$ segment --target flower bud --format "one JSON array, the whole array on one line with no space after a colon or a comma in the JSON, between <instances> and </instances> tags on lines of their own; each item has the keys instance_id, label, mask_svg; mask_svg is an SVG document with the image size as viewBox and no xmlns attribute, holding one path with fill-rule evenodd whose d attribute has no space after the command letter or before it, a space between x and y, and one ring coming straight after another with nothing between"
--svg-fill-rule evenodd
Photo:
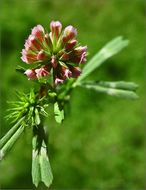
<instances>
[{"instance_id":1,"label":"flower bud","mask_svg":"<svg viewBox=\"0 0 146 190\"><path fill-rule=\"evenodd\" d=\"M22 53L22 58L21 56L22 61L26 62L26 63L30 64L36 61L37 61L37 59L36 55L29 53L24 49L23 49L21 53Z\"/></svg>"},{"instance_id":2,"label":"flower bud","mask_svg":"<svg viewBox=\"0 0 146 190\"><path fill-rule=\"evenodd\" d=\"M44 60L46 57L46 55L44 51L42 49L37 55L37 60Z\"/></svg>"},{"instance_id":3,"label":"flower bud","mask_svg":"<svg viewBox=\"0 0 146 190\"><path fill-rule=\"evenodd\" d=\"M61 84L65 81L59 78L56 78L55 81L55 85Z\"/></svg>"},{"instance_id":4,"label":"flower bud","mask_svg":"<svg viewBox=\"0 0 146 190\"><path fill-rule=\"evenodd\" d=\"M65 43L69 41L70 40L71 40L76 37L77 33L77 31L74 27L70 25L71 26L67 26L64 30L64 32L63 37L64 35L63 40Z\"/></svg>"},{"instance_id":5,"label":"flower bud","mask_svg":"<svg viewBox=\"0 0 146 190\"><path fill-rule=\"evenodd\" d=\"M80 76L81 72L81 71L79 67L71 67L70 69L72 73L72 77L78 78L76 77Z\"/></svg>"},{"instance_id":6,"label":"flower bud","mask_svg":"<svg viewBox=\"0 0 146 190\"><path fill-rule=\"evenodd\" d=\"M53 68L56 68L57 66L57 61L55 56L52 56L51 60L51 64Z\"/></svg>"},{"instance_id":7,"label":"flower bud","mask_svg":"<svg viewBox=\"0 0 146 190\"><path fill-rule=\"evenodd\" d=\"M68 54L64 52L60 58L60 60L65 61L69 60L69 54Z\"/></svg>"},{"instance_id":8,"label":"flower bud","mask_svg":"<svg viewBox=\"0 0 146 190\"><path fill-rule=\"evenodd\" d=\"M32 35L34 35L38 40L43 41L44 39L44 28L40 25L38 25L32 29Z\"/></svg>"},{"instance_id":9,"label":"flower bud","mask_svg":"<svg viewBox=\"0 0 146 190\"><path fill-rule=\"evenodd\" d=\"M32 44L37 50L39 50L43 47L41 45L38 41L35 36L31 35L30 35L28 39L28 43Z\"/></svg>"},{"instance_id":10,"label":"flower bud","mask_svg":"<svg viewBox=\"0 0 146 190\"><path fill-rule=\"evenodd\" d=\"M73 39L75 40L72 40L68 43L66 43L65 48L68 52L69 51L75 47L77 43L77 40Z\"/></svg>"},{"instance_id":11,"label":"flower bud","mask_svg":"<svg viewBox=\"0 0 146 190\"><path fill-rule=\"evenodd\" d=\"M81 56L81 58L79 63L85 63L86 61L86 52L84 52Z\"/></svg>"},{"instance_id":12,"label":"flower bud","mask_svg":"<svg viewBox=\"0 0 146 190\"><path fill-rule=\"evenodd\" d=\"M32 41L26 40L24 46L26 51L36 51L36 49L32 43L30 42Z\"/></svg>"},{"instance_id":13,"label":"flower bud","mask_svg":"<svg viewBox=\"0 0 146 190\"><path fill-rule=\"evenodd\" d=\"M36 75L39 80L41 78L48 75L49 74L47 65L46 67L42 67L38 69L35 69Z\"/></svg>"},{"instance_id":14,"label":"flower bud","mask_svg":"<svg viewBox=\"0 0 146 190\"><path fill-rule=\"evenodd\" d=\"M71 77L72 76L72 72L67 68L63 67L61 68L61 72L63 76L65 79Z\"/></svg>"},{"instance_id":15,"label":"flower bud","mask_svg":"<svg viewBox=\"0 0 146 190\"><path fill-rule=\"evenodd\" d=\"M27 63L28 63L26 56L26 50L24 49L22 49L21 55L22 53L21 60L23 61Z\"/></svg>"},{"instance_id":16,"label":"flower bud","mask_svg":"<svg viewBox=\"0 0 146 190\"><path fill-rule=\"evenodd\" d=\"M80 64L81 63L85 63L86 62L86 58L87 52L86 53L87 49L87 46L80 46L74 49L74 54L73 61Z\"/></svg>"},{"instance_id":17,"label":"flower bud","mask_svg":"<svg viewBox=\"0 0 146 190\"><path fill-rule=\"evenodd\" d=\"M36 77L37 79L36 74L34 69L29 69L25 71L24 74L26 74L29 80L36 79Z\"/></svg>"},{"instance_id":18,"label":"flower bud","mask_svg":"<svg viewBox=\"0 0 146 190\"><path fill-rule=\"evenodd\" d=\"M52 34L53 38L54 36L58 39L61 32L62 26L62 24L58 21L53 21L50 23L50 27Z\"/></svg>"},{"instance_id":19,"label":"flower bud","mask_svg":"<svg viewBox=\"0 0 146 190\"><path fill-rule=\"evenodd\" d=\"M75 48L74 52L75 50L75 55L80 55L84 53L86 53L87 49L87 46L80 46L76 48Z\"/></svg>"}]
</instances>

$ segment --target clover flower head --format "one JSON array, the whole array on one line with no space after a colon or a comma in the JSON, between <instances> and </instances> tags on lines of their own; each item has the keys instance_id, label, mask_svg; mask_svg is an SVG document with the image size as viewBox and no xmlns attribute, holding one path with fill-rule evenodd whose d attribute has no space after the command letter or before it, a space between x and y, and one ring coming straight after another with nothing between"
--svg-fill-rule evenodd
<instances>
[{"instance_id":1,"label":"clover flower head","mask_svg":"<svg viewBox=\"0 0 146 190\"><path fill-rule=\"evenodd\" d=\"M77 30L72 25L68 26L62 31L62 24L58 21L52 21L50 24L50 33L46 32L42 26L38 25L33 28L31 33L23 46L26 47L22 51L22 58L21 56L22 61L28 64L35 64L35 68L26 70L24 74L31 80L34 79L39 79L45 76L49 76L52 72L54 77L54 82L56 85L64 82L68 78L72 78L70 77L77 78L81 73L79 65L86 62L87 46L80 46L76 38L77 34Z\"/></svg>"}]
</instances>

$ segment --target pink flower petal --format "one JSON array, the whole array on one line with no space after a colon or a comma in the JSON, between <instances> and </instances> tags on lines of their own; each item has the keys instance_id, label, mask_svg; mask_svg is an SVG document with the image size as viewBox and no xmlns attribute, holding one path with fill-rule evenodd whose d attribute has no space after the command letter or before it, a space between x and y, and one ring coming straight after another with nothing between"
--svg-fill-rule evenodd
<instances>
[{"instance_id":1,"label":"pink flower petal","mask_svg":"<svg viewBox=\"0 0 146 190\"><path fill-rule=\"evenodd\" d=\"M26 70L24 74L26 74L29 80L36 79L36 77L37 79L36 74L34 69L30 69Z\"/></svg>"},{"instance_id":2,"label":"pink flower petal","mask_svg":"<svg viewBox=\"0 0 146 190\"><path fill-rule=\"evenodd\" d=\"M73 39L75 40L72 40L68 43L65 45L65 49L68 51L69 51L76 46L77 42L77 40Z\"/></svg>"},{"instance_id":3,"label":"pink flower petal","mask_svg":"<svg viewBox=\"0 0 146 190\"><path fill-rule=\"evenodd\" d=\"M55 80L55 85L61 84L65 81L63 79L57 78Z\"/></svg>"},{"instance_id":4,"label":"pink flower petal","mask_svg":"<svg viewBox=\"0 0 146 190\"><path fill-rule=\"evenodd\" d=\"M75 55L80 55L87 52L87 46L80 46L76 48L75 47L74 53L75 51Z\"/></svg>"},{"instance_id":5,"label":"pink flower petal","mask_svg":"<svg viewBox=\"0 0 146 190\"><path fill-rule=\"evenodd\" d=\"M32 44L37 50L41 50L42 48L41 41L38 40L34 35L30 35L28 39L28 43Z\"/></svg>"},{"instance_id":6,"label":"pink flower petal","mask_svg":"<svg viewBox=\"0 0 146 190\"><path fill-rule=\"evenodd\" d=\"M63 40L65 43L69 41L70 40L74 39L76 37L77 33L76 27L75 29L74 27L70 25L68 26L64 29L64 32L63 37L64 35Z\"/></svg>"},{"instance_id":7,"label":"pink flower petal","mask_svg":"<svg viewBox=\"0 0 146 190\"><path fill-rule=\"evenodd\" d=\"M69 78L72 76L72 72L67 68L63 67L61 68L61 72L62 74L64 79Z\"/></svg>"},{"instance_id":8,"label":"pink flower petal","mask_svg":"<svg viewBox=\"0 0 146 190\"><path fill-rule=\"evenodd\" d=\"M70 69L72 72L72 77L76 77L75 78L79 77L81 73L81 69L78 67L71 67Z\"/></svg>"},{"instance_id":9,"label":"pink flower petal","mask_svg":"<svg viewBox=\"0 0 146 190\"><path fill-rule=\"evenodd\" d=\"M55 56L52 56L51 60L51 64L53 68L56 68L58 63Z\"/></svg>"},{"instance_id":10,"label":"pink flower petal","mask_svg":"<svg viewBox=\"0 0 146 190\"><path fill-rule=\"evenodd\" d=\"M49 75L48 68L49 67L42 67L38 69L35 69L35 72L38 79L39 79L45 76Z\"/></svg>"},{"instance_id":11,"label":"pink flower petal","mask_svg":"<svg viewBox=\"0 0 146 190\"><path fill-rule=\"evenodd\" d=\"M47 56L43 50L41 50L37 55L37 60L44 60Z\"/></svg>"},{"instance_id":12,"label":"pink flower petal","mask_svg":"<svg viewBox=\"0 0 146 190\"><path fill-rule=\"evenodd\" d=\"M61 32L62 28L62 24L58 21L53 21L50 23L50 27L52 34L52 36L54 36L58 39L59 36Z\"/></svg>"},{"instance_id":13,"label":"pink flower petal","mask_svg":"<svg viewBox=\"0 0 146 190\"><path fill-rule=\"evenodd\" d=\"M44 28L40 25L35 26L32 30L32 33L31 34L35 36L35 37L41 41L45 40L44 39Z\"/></svg>"}]
</instances>

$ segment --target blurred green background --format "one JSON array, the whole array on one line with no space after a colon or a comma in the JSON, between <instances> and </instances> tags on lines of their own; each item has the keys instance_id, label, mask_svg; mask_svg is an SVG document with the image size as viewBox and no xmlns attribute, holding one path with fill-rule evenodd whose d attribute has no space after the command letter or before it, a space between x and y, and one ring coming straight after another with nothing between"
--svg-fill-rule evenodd
<instances>
[{"instance_id":1,"label":"blurred green background","mask_svg":"<svg viewBox=\"0 0 146 190\"><path fill-rule=\"evenodd\" d=\"M82 45L88 45L89 54L88 60L106 43L115 37L121 35L130 40L130 45L119 54L110 59L97 70L90 75L89 79L114 81L119 80L132 81L138 83L140 87L138 93L140 97L137 101L123 100L95 93L94 91L78 88L72 94L70 106L70 111L65 121L61 126L57 125L51 115L47 123L50 135L49 140L49 155L54 176L54 180L51 189L79 189L92 188L104 190L112 189L117 190L144 190L145 182L145 136L144 115L145 93L144 74L145 70L144 63L144 0L74 0L74 1L64 0L3 0L1 3L1 102L1 137L10 127L9 122L4 118L8 107L7 100L16 100L15 90L28 92L33 84L20 74L15 71L17 65L25 66L20 59L20 53L25 41L31 30L37 24L42 24L47 30L51 20L60 20L64 26L71 24L78 29L78 38ZM0 179L1 189L34 189L31 180L31 130L28 130L19 140L14 147L1 164L0 172ZM38 188L43 189L47 189L43 184Z\"/></svg>"}]
</instances>

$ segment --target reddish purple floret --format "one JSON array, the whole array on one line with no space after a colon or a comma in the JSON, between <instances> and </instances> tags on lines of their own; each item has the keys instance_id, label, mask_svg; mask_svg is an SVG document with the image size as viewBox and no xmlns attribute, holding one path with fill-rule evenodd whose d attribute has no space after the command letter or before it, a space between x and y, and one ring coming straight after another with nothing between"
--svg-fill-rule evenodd
<instances>
[{"instance_id":1,"label":"reddish purple floret","mask_svg":"<svg viewBox=\"0 0 146 190\"><path fill-rule=\"evenodd\" d=\"M76 39L77 34L77 30L72 26L67 26L62 32L62 24L58 21L51 21L50 26L51 32L49 33L45 32L44 28L40 25L35 26L32 30L31 34L26 41L24 47L25 47L22 51L22 58L21 56L22 61L28 64L32 64L36 63L34 68L26 70L25 73L29 80L30 79L39 79L50 74L51 70L53 71L54 81L56 85L64 82L67 78L71 78L72 77L76 78L81 75L81 71L79 67L80 65L81 64L86 62L87 50L87 46L79 46L78 42Z\"/></svg>"}]
</instances>

